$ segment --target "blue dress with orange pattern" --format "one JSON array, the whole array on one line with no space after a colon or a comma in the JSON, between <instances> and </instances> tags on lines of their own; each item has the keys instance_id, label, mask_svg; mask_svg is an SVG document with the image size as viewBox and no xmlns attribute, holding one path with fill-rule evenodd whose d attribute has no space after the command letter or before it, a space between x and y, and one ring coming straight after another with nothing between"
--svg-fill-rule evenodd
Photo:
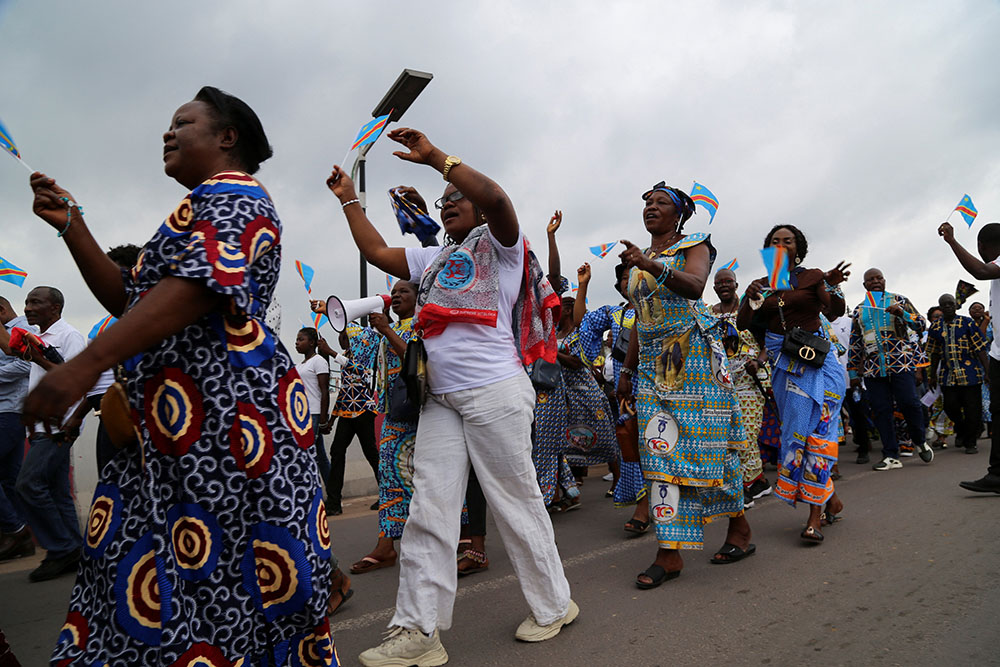
<instances>
[{"instance_id":1,"label":"blue dress with orange pattern","mask_svg":"<svg viewBox=\"0 0 1000 667\"><path fill-rule=\"evenodd\" d=\"M198 281L224 298L223 306L122 364L127 392L141 444L123 451L103 470L88 518L84 556L71 597L69 612L51 661L57 665L337 665L326 612L330 589L330 535L315 458L310 448L314 441L306 393L289 354L262 320L279 276L281 227L269 195L250 175L225 171L202 183L187 196L143 248L136 266L124 276L130 309L163 278L173 276Z\"/></svg>"}]
</instances>

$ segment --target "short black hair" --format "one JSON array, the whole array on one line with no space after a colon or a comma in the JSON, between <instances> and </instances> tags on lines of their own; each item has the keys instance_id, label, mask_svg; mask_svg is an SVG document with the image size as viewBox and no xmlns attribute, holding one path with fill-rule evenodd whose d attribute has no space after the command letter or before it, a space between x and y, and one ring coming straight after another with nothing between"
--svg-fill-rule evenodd
<instances>
[{"instance_id":1,"label":"short black hair","mask_svg":"<svg viewBox=\"0 0 1000 667\"><path fill-rule=\"evenodd\" d=\"M808 250L808 243L803 233L796 227L790 224L777 224L768 232L764 239L763 248L768 248L771 244L771 240L775 232L781 229L787 229L793 233L796 243L796 256L800 263L805 257Z\"/></svg>"},{"instance_id":2,"label":"short black hair","mask_svg":"<svg viewBox=\"0 0 1000 667\"><path fill-rule=\"evenodd\" d=\"M124 244L110 248L106 254L116 264L124 268L133 268L137 262L141 248L134 244Z\"/></svg>"},{"instance_id":3,"label":"short black hair","mask_svg":"<svg viewBox=\"0 0 1000 667\"><path fill-rule=\"evenodd\" d=\"M298 333L303 333L309 338L313 345L317 345L319 338L318 333L316 329L312 327L302 327Z\"/></svg>"},{"instance_id":4,"label":"short black hair","mask_svg":"<svg viewBox=\"0 0 1000 667\"><path fill-rule=\"evenodd\" d=\"M942 310L940 306L936 305L933 305L927 312L927 318L929 321L932 317L932 313L935 311L940 311Z\"/></svg>"},{"instance_id":5,"label":"short black hair","mask_svg":"<svg viewBox=\"0 0 1000 667\"><path fill-rule=\"evenodd\" d=\"M621 291L620 287L621 281L626 271L629 269L624 261L615 266L615 286L614 284L615 291L625 296Z\"/></svg>"},{"instance_id":6,"label":"short black hair","mask_svg":"<svg viewBox=\"0 0 1000 667\"><path fill-rule=\"evenodd\" d=\"M234 151L235 157L244 171L250 174L256 173L261 163L273 156L273 150L269 144L260 120L253 110L240 99L215 87L207 86L200 89L194 99L211 107L217 130L232 126L237 131L238 137Z\"/></svg>"},{"instance_id":7,"label":"short black hair","mask_svg":"<svg viewBox=\"0 0 1000 667\"><path fill-rule=\"evenodd\" d=\"M1000 223L993 222L995 223L989 223L981 227L977 238L979 243L985 244L994 247L1000 247Z\"/></svg>"},{"instance_id":8,"label":"short black hair","mask_svg":"<svg viewBox=\"0 0 1000 667\"><path fill-rule=\"evenodd\" d=\"M63 309L65 302L64 296L60 290L54 287L42 285L34 288L31 291L38 289L47 290L49 300L59 306L60 310Z\"/></svg>"}]
</instances>

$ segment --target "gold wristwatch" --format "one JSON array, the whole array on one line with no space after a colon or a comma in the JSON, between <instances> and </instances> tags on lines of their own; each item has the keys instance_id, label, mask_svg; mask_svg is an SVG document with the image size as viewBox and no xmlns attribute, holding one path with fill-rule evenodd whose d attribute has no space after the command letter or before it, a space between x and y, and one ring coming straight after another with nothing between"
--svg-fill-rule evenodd
<instances>
[{"instance_id":1,"label":"gold wristwatch","mask_svg":"<svg viewBox=\"0 0 1000 667\"><path fill-rule=\"evenodd\" d=\"M462 162L461 158L453 155L449 155L445 160L443 169L442 174L444 180L449 181L448 177L451 169L456 166L461 164Z\"/></svg>"}]
</instances>

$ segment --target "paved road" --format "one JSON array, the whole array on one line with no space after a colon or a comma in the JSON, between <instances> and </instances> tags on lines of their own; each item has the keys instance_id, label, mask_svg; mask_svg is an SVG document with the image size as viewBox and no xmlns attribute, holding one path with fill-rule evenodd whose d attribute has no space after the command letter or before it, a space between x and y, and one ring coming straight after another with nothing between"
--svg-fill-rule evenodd
<instances>
[{"instance_id":1,"label":"paved road","mask_svg":"<svg viewBox=\"0 0 1000 667\"><path fill-rule=\"evenodd\" d=\"M958 488L958 480L978 478L985 472L987 442L976 457L947 449L929 466L907 458L904 469L880 474L853 463L853 453L843 452L838 488L846 505L843 521L826 529L827 540L819 546L802 546L797 537L805 521L806 508L793 509L770 497L749 513L758 550L753 558L726 567L708 564L709 552L689 552L683 576L652 591L639 591L631 582L650 563L656 547L651 534L628 540L619 527L629 514L603 498L604 485L592 477L584 487L584 508L553 519L559 546L581 615L558 638L535 646L516 642L512 632L528 612L498 538L488 540L491 570L461 580L454 627L442 636L454 665L663 665L735 662L742 664L890 665L1000 664L995 641L1000 632L1000 495L979 496ZM0 565L0 625L25 666L43 665L63 620L72 577L39 584L26 583L27 562ZM399 570L394 567L354 578L356 595L334 618L334 636L343 665L354 665L359 652L378 642L392 611ZM347 566L374 545L376 521L363 498L332 522L335 550ZM707 527L709 545L721 545L726 527L721 522Z\"/></svg>"}]
</instances>

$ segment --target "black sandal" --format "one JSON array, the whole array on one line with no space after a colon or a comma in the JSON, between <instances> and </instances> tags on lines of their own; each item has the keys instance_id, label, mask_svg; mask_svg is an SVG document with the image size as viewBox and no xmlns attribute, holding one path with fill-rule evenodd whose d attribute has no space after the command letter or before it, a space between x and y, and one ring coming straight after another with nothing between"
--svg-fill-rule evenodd
<instances>
[{"instance_id":1,"label":"black sandal","mask_svg":"<svg viewBox=\"0 0 1000 667\"><path fill-rule=\"evenodd\" d=\"M742 549L731 543L726 542L716 553L710 561L711 564L731 564L743 559L754 554L756 550L755 544L749 544L746 550Z\"/></svg>"},{"instance_id":2,"label":"black sandal","mask_svg":"<svg viewBox=\"0 0 1000 667\"><path fill-rule=\"evenodd\" d=\"M818 530L810 526L807 526L800 535L801 539L807 542L814 543L818 543L824 540L823 534Z\"/></svg>"},{"instance_id":3,"label":"black sandal","mask_svg":"<svg viewBox=\"0 0 1000 667\"><path fill-rule=\"evenodd\" d=\"M681 570L667 571L662 567L654 563L644 571L638 575L635 583L638 588L644 590L655 588L667 581L679 577ZM640 581L638 577L646 576L652 581L648 582Z\"/></svg>"},{"instance_id":4,"label":"black sandal","mask_svg":"<svg viewBox=\"0 0 1000 667\"><path fill-rule=\"evenodd\" d=\"M638 535L644 534L648 529L650 525L650 521L642 521L635 518L631 518L623 526L624 531L630 533Z\"/></svg>"}]
</instances>

